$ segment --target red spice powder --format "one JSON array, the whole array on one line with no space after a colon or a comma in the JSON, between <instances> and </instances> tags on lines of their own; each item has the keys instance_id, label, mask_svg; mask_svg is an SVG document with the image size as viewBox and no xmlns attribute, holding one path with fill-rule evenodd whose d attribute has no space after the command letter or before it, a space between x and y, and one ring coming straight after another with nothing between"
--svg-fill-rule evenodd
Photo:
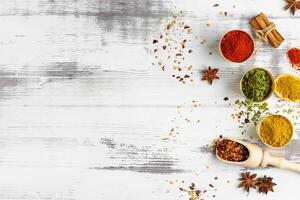
<instances>
[{"instance_id":1,"label":"red spice powder","mask_svg":"<svg viewBox=\"0 0 300 200\"><path fill-rule=\"evenodd\" d=\"M295 48L291 48L293 49L288 50L287 55L288 53L288 57L292 65L296 67L300 67L300 49Z\"/></svg>"},{"instance_id":2,"label":"red spice powder","mask_svg":"<svg viewBox=\"0 0 300 200\"><path fill-rule=\"evenodd\" d=\"M245 32L238 30L234 30L229 32L222 38L221 45L220 44L221 51L224 57L230 61L240 63L246 61L252 54L254 50L254 43L251 37Z\"/></svg>"}]
</instances>

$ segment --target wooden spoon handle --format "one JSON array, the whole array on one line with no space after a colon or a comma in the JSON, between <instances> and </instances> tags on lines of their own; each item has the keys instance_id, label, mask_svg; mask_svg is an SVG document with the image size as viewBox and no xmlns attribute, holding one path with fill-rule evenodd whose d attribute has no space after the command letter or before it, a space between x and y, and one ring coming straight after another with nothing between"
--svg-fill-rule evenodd
<instances>
[{"instance_id":1,"label":"wooden spoon handle","mask_svg":"<svg viewBox=\"0 0 300 200\"><path fill-rule=\"evenodd\" d=\"M300 173L300 164L293 163L286 161L286 165L285 163L282 168L283 168L295 171L299 173Z\"/></svg>"},{"instance_id":2,"label":"wooden spoon handle","mask_svg":"<svg viewBox=\"0 0 300 200\"><path fill-rule=\"evenodd\" d=\"M300 173L300 164L290 162L285 159L281 157L274 157L268 154L266 158L265 157L267 164L268 165L269 165L280 168L285 169L287 169L295 171Z\"/></svg>"}]
</instances>

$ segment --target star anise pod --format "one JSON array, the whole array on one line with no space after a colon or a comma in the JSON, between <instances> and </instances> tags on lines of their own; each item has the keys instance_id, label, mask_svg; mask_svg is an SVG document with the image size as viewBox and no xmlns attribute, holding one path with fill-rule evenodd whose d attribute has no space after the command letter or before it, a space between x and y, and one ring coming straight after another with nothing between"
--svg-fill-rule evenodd
<instances>
[{"instance_id":1,"label":"star anise pod","mask_svg":"<svg viewBox=\"0 0 300 200\"><path fill-rule=\"evenodd\" d=\"M290 9L293 14L294 16L296 12L299 8L300 10L300 1L294 0L286 0L288 4L285 6L285 10L286 10Z\"/></svg>"},{"instance_id":2,"label":"star anise pod","mask_svg":"<svg viewBox=\"0 0 300 200\"><path fill-rule=\"evenodd\" d=\"M258 183L256 179L255 179L257 175L258 174L252 174L251 176L250 172L245 172L247 173L241 173L241 178L238 179L241 181L241 182L238 187L243 188L244 188L245 191L249 192L250 188L256 188L256 184Z\"/></svg>"},{"instance_id":3,"label":"star anise pod","mask_svg":"<svg viewBox=\"0 0 300 200\"><path fill-rule=\"evenodd\" d=\"M217 75L219 69L215 68L216 69L213 69L209 66L207 70L203 70L202 73L203 75L202 80L206 80L210 83L208 84L212 84L213 80L215 79L219 79L219 77Z\"/></svg>"},{"instance_id":4,"label":"star anise pod","mask_svg":"<svg viewBox=\"0 0 300 200\"><path fill-rule=\"evenodd\" d=\"M264 177L260 178L257 179L257 183L256 186L258 186L259 192L260 194L261 192L266 194L270 191L274 192L273 188L276 184L272 182L273 178L271 177L267 177L265 174Z\"/></svg>"}]
</instances>

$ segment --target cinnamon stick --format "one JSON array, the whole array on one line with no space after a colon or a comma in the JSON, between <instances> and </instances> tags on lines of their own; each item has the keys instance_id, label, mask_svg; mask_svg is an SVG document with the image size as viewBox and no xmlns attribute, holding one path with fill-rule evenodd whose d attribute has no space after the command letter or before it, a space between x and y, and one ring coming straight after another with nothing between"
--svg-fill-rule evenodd
<instances>
[{"instance_id":1,"label":"cinnamon stick","mask_svg":"<svg viewBox=\"0 0 300 200\"><path fill-rule=\"evenodd\" d=\"M270 32L267 36L267 37L269 41L275 49L276 48L280 45L280 44L278 40L276 38L272 32ZM255 19L259 26L261 30L262 30L267 27L267 25L263 19L260 15L259 15L255 17Z\"/></svg>"},{"instance_id":2,"label":"cinnamon stick","mask_svg":"<svg viewBox=\"0 0 300 200\"><path fill-rule=\"evenodd\" d=\"M252 27L258 30L260 30L260 28L258 24L255 20L256 19L252 19L250 23L251 23Z\"/></svg>"},{"instance_id":3,"label":"cinnamon stick","mask_svg":"<svg viewBox=\"0 0 300 200\"><path fill-rule=\"evenodd\" d=\"M280 43L281 43L285 40L284 39L279 33L276 29L273 29L272 32L279 42ZM264 13L260 13L260 15L266 23L268 27L271 23Z\"/></svg>"},{"instance_id":4,"label":"cinnamon stick","mask_svg":"<svg viewBox=\"0 0 300 200\"><path fill-rule=\"evenodd\" d=\"M253 18L250 23L254 29L261 30L262 30L270 25L271 23L264 13L260 13L260 14ZM279 47L279 46L284 40L284 39L275 28L267 35L267 36L269 43L275 48Z\"/></svg>"}]
</instances>

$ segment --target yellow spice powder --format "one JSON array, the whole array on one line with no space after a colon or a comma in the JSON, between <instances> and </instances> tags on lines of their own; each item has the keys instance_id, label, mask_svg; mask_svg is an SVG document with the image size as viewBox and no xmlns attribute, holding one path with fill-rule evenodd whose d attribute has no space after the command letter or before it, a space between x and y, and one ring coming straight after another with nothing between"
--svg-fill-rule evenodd
<instances>
[{"instance_id":1,"label":"yellow spice powder","mask_svg":"<svg viewBox=\"0 0 300 200\"><path fill-rule=\"evenodd\" d=\"M290 140L292 136L293 131L293 127L292 126L288 119L280 115L271 115L263 120L260 127L260 135L262 139L265 143L275 147L281 147L288 143Z\"/></svg>"},{"instance_id":2,"label":"yellow spice powder","mask_svg":"<svg viewBox=\"0 0 300 200\"><path fill-rule=\"evenodd\" d=\"M300 78L293 75L286 74L281 76L280 76L276 79L275 86L276 93L280 96L285 99L288 99L292 101L296 101L300 100Z\"/></svg>"}]
</instances>

